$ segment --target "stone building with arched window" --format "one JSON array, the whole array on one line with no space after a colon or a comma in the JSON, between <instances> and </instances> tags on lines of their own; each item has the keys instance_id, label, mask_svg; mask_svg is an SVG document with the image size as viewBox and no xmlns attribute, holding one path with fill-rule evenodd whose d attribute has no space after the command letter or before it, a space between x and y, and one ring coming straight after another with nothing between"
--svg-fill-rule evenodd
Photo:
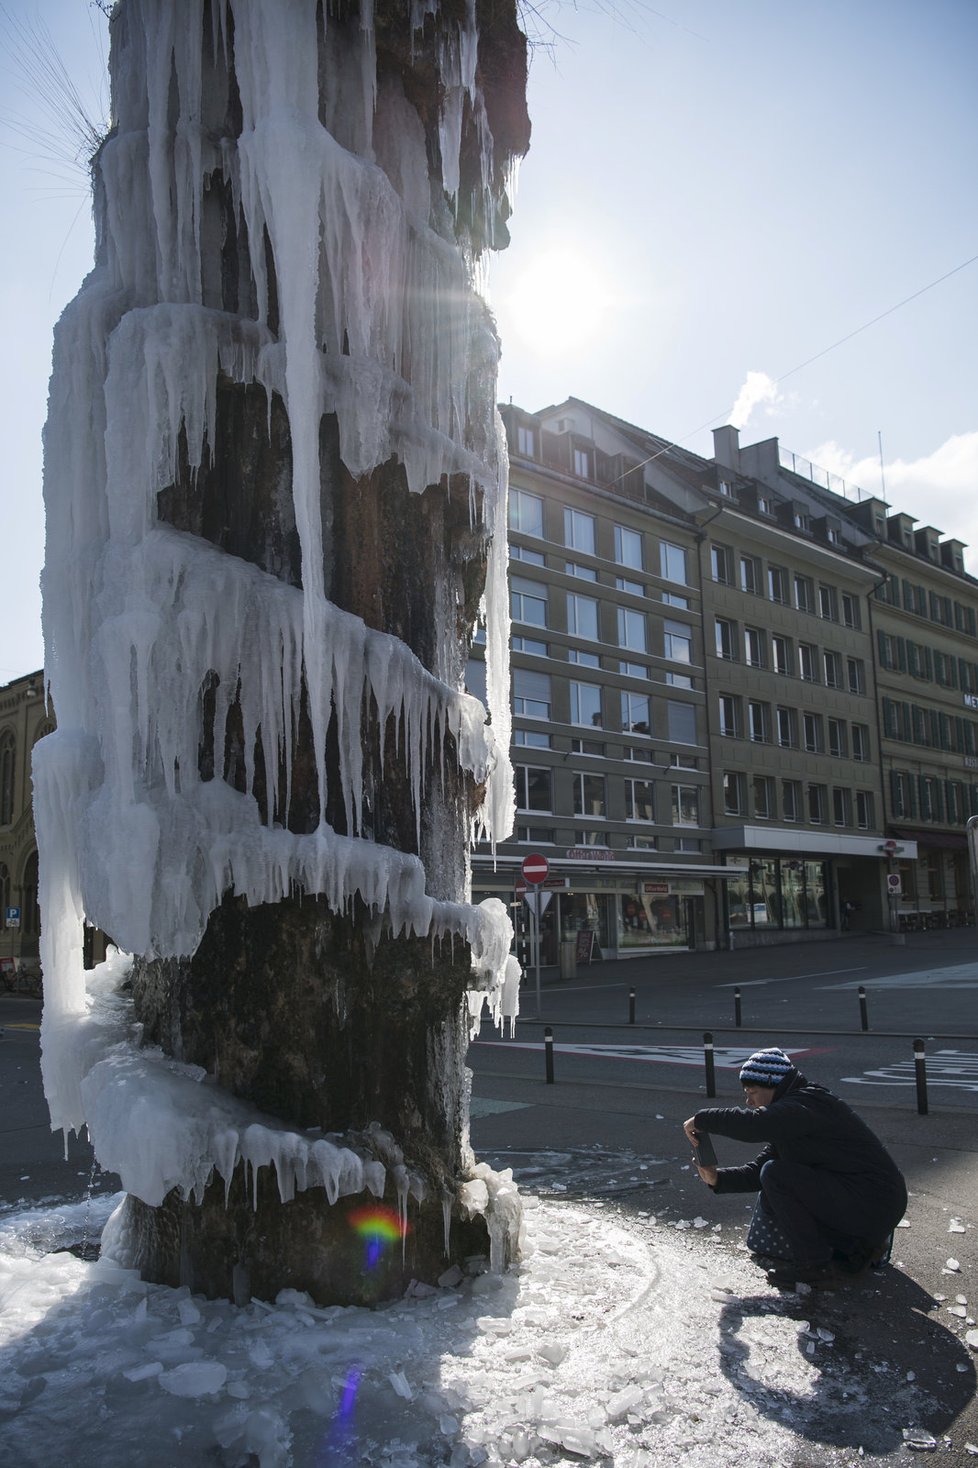
<instances>
[{"instance_id":1,"label":"stone building with arched window","mask_svg":"<svg viewBox=\"0 0 978 1468\"><path fill-rule=\"evenodd\" d=\"M39 670L0 687L0 976L5 987L33 987L40 982L39 950L38 859L32 808L31 757L36 741L55 728L53 714L45 701L43 675Z\"/></svg>"}]
</instances>

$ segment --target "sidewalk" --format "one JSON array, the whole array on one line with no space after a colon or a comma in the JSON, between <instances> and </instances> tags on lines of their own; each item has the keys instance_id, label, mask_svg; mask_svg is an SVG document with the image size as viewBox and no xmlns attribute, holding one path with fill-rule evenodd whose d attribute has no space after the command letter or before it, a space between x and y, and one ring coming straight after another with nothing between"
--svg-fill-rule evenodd
<instances>
[{"instance_id":1,"label":"sidewalk","mask_svg":"<svg viewBox=\"0 0 978 1468\"><path fill-rule=\"evenodd\" d=\"M940 1462L963 1466L976 1460L967 1445L978 1446L978 1409L975 1404L975 1352L964 1339L978 1313L978 1149L973 1114L935 1107L926 1118L884 1107L860 1106L859 1112L883 1140L907 1178L910 1195L906 1224L896 1231L892 1266L841 1291L800 1302L801 1316L832 1330L855 1381L873 1373L916 1382L934 1401L924 1424L941 1443ZM681 1123L704 1102L702 1086L655 1088L580 1084L562 1086L479 1075L474 1082L472 1141L477 1157L499 1167L511 1166L526 1190L585 1197L589 1190L634 1218L653 1213L660 1227L701 1220L685 1236L698 1254L715 1247L713 1225L720 1224L721 1247L742 1256L751 1198L712 1195L691 1169ZM750 1154L736 1143L718 1139L721 1163L742 1161ZM908 1463L906 1449L874 1460ZM807 1456L798 1464L837 1463L839 1458ZM950 1311L959 1293L968 1299L962 1316ZM833 1424L825 1420L820 1442L833 1443ZM736 1104L736 1096L719 1096L715 1104ZM769 1288L758 1270L758 1294ZM947 1260L956 1260L960 1268L949 1271Z\"/></svg>"}]
</instances>

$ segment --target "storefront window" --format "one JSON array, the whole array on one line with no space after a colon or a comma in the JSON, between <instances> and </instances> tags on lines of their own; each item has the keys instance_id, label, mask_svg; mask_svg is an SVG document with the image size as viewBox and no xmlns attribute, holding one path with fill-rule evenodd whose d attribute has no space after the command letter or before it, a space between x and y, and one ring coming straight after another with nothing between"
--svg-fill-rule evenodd
<instances>
[{"instance_id":1,"label":"storefront window","mask_svg":"<svg viewBox=\"0 0 978 1468\"><path fill-rule=\"evenodd\" d=\"M826 887L826 864L822 862L810 861L804 863L805 871L807 923L808 927L826 927L828 919L827 914Z\"/></svg>"},{"instance_id":2,"label":"storefront window","mask_svg":"<svg viewBox=\"0 0 978 1468\"><path fill-rule=\"evenodd\" d=\"M787 860L782 863L781 869L783 926L787 928L800 928L805 926L804 885L803 863L799 860Z\"/></svg>"},{"instance_id":3,"label":"storefront window","mask_svg":"<svg viewBox=\"0 0 978 1468\"><path fill-rule=\"evenodd\" d=\"M675 946L685 943L685 935L682 927L681 900L678 895L666 893L652 893L630 894L624 893L618 895L618 945L620 949L656 946Z\"/></svg>"},{"instance_id":4,"label":"storefront window","mask_svg":"<svg viewBox=\"0 0 978 1468\"><path fill-rule=\"evenodd\" d=\"M756 859L751 862L752 908L755 927L780 925L780 905L778 883L778 866L777 859Z\"/></svg>"}]
</instances>

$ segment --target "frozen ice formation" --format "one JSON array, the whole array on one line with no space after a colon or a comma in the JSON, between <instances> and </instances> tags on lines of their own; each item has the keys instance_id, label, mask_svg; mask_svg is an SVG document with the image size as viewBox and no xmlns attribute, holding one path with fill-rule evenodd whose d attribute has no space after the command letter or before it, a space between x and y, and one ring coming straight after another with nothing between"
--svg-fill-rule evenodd
<instances>
[{"instance_id":1,"label":"frozen ice formation","mask_svg":"<svg viewBox=\"0 0 978 1468\"><path fill-rule=\"evenodd\" d=\"M493 139L476 78L478 35L474 3L441 14L433 0L412 0L409 19L416 37L438 15L440 187L432 188L422 124L393 73L378 74L372 3L362 0L359 26L331 32L331 8L310 0L170 4L165 0L125 0L113 17L113 126L96 159L97 263L58 326L45 445L46 561L43 579L45 667L59 726L34 752L45 992L43 1071L53 1126L76 1130L87 1123L127 1182L148 1201L165 1182L194 1192L206 1165L222 1170L234 1153L276 1167L283 1197L310 1176L327 1182L343 1165L311 1148L215 1121L216 1092L108 1030L94 1011L118 974L85 975L84 924L101 926L125 952L172 958L194 953L211 913L227 893L261 905L298 892L325 896L334 911L359 901L397 934L462 936L473 949L473 1026L487 991L495 1020L515 1017L519 987L508 959L512 928L501 902L470 905L467 874L450 900L435 897L420 857L370 840L362 798L365 729L394 730L419 830L428 789L449 749L485 794L471 830L500 840L512 827L506 573L506 451L494 406L498 340L478 286L481 253L494 236ZM470 528L489 550L484 614L489 712L466 692L450 587L437 588L445 614L430 668L396 637L374 629L330 600L329 524L322 511L320 423L335 418L343 467L355 480L396 459L411 493L452 481L468 483ZM250 388L285 407L290 448L289 494L301 557L301 588L160 520L158 497L184 472L192 486L215 458L218 382ZM206 246L220 192L229 195L248 275L241 310L228 310ZM299 718L308 718L320 805L318 827L301 835L286 827ZM182 1136L143 1157L123 1138L122 1115L141 1085ZM464 121L481 150L482 199L458 208ZM231 706L239 713L244 789L221 776ZM232 51L241 127L228 136L226 63ZM327 792L339 793L347 834L326 822ZM217 755L213 774L201 773L199 751L208 732ZM326 760L331 722L338 758Z\"/></svg>"}]
</instances>

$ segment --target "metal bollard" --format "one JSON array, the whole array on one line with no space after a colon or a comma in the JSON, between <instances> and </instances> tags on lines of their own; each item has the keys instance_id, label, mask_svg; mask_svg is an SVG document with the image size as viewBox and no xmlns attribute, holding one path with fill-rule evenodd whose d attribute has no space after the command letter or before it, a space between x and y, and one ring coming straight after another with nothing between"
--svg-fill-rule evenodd
<instances>
[{"instance_id":1,"label":"metal bollard","mask_svg":"<svg viewBox=\"0 0 978 1468\"><path fill-rule=\"evenodd\" d=\"M859 986L858 992L860 1012L861 1031L868 1032L869 1027L866 994L865 986Z\"/></svg>"},{"instance_id":2,"label":"metal bollard","mask_svg":"<svg viewBox=\"0 0 978 1468\"><path fill-rule=\"evenodd\" d=\"M741 1027L742 1023L741 991L738 986L734 990L734 998L735 1024L737 1028Z\"/></svg>"},{"instance_id":3,"label":"metal bollard","mask_svg":"<svg viewBox=\"0 0 978 1468\"><path fill-rule=\"evenodd\" d=\"M633 1025L635 1022L635 1001L636 997L634 988L629 990L629 1014L628 1023Z\"/></svg>"},{"instance_id":4,"label":"metal bollard","mask_svg":"<svg viewBox=\"0 0 978 1468\"><path fill-rule=\"evenodd\" d=\"M917 1100L918 1115L927 1115L928 1108L925 1051L925 1044L923 1039L914 1039L914 1053Z\"/></svg>"},{"instance_id":5,"label":"metal bollard","mask_svg":"<svg viewBox=\"0 0 978 1468\"><path fill-rule=\"evenodd\" d=\"M713 1036L711 1032L705 1032L703 1037L706 1080L706 1096L711 1097L716 1097L715 1069Z\"/></svg>"},{"instance_id":6,"label":"metal bollard","mask_svg":"<svg viewBox=\"0 0 978 1468\"><path fill-rule=\"evenodd\" d=\"M546 1082L548 1084L554 1084L554 1053L553 1030L549 1026L545 1028L544 1035Z\"/></svg>"}]
</instances>

